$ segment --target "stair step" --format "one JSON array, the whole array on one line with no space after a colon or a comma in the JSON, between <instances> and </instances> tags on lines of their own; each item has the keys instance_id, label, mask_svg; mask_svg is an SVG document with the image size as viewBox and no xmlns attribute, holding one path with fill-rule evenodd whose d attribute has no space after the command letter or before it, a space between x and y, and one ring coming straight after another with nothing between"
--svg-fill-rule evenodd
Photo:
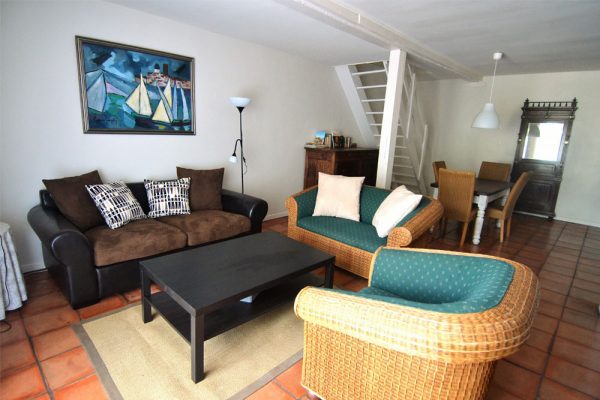
<instances>
[{"instance_id":1,"label":"stair step","mask_svg":"<svg viewBox=\"0 0 600 400\"><path fill-rule=\"evenodd\" d=\"M384 69L380 69L376 70L373 70L360 72L356 72L352 73L352 75L357 76L371 74L382 73L386 73L386 70Z\"/></svg>"},{"instance_id":2,"label":"stair step","mask_svg":"<svg viewBox=\"0 0 600 400\"><path fill-rule=\"evenodd\" d=\"M412 179L416 181L416 179L413 174L400 173L396 172L392 172L392 175L397 177L408 178Z\"/></svg>"},{"instance_id":3,"label":"stair step","mask_svg":"<svg viewBox=\"0 0 600 400\"><path fill-rule=\"evenodd\" d=\"M384 88L387 86L384 84L380 84L382 85L377 85L361 86L357 86L356 89L363 89L361 90L369 89L380 88Z\"/></svg>"},{"instance_id":4,"label":"stair step","mask_svg":"<svg viewBox=\"0 0 600 400\"><path fill-rule=\"evenodd\" d=\"M404 159L408 160L410 158L407 156L399 155L395 155L394 158L397 158Z\"/></svg>"},{"instance_id":5,"label":"stair step","mask_svg":"<svg viewBox=\"0 0 600 400\"><path fill-rule=\"evenodd\" d=\"M386 100L384 99L364 99L360 101L364 102L362 103L375 102L383 102Z\"/></svg>"},{"instance_id":6,"label":"stair step","mask_svg":"<svg viewBox=\"0 0 600 400\"><path fill-rule=\"evenodd\" d=\"M374 112L370 111L372 112L366 112L367 115L383 115L383 112Z\"/></svg>"}]
</instances>

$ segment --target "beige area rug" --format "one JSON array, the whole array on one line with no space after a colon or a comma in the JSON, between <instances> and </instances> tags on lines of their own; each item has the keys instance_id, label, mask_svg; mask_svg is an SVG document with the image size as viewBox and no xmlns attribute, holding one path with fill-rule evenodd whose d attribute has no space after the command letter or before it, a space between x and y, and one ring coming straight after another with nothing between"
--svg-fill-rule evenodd
<instances>
[{"instance_id":1,"label":"beige area rug","mask_svg":"<svg viewBox=\"0 0 600 400\"><path fill-rule=\"evenodd\" d=\"M215 337L205 342L205 379L195 385L191 379L190 345L161 317L155 313L153 321L143 325L140 305L130 307L100 318L84 322L75 327L111 399L242 399L249 395L299 360L302 356L303 340L303 323L293 314L293 304L289 303L256 319Z\"/></svg>"}]
</instances>

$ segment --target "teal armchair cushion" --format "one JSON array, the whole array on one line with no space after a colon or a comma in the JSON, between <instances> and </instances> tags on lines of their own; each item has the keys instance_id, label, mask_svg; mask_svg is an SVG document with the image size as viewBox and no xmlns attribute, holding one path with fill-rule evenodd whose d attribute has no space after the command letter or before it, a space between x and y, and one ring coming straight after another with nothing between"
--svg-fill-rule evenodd
<instances>
[{"instance_id":1,"label":"teal armchair cushion","mask_svg":"<svg viewBox=\"0 0 600 400\"><path fill-rule=\"evenodd\" d=\"M371 224L363 223L341 218L331 217L314 217L310 217L298 218L297 225L302 228L348 245L362 249L369 252L375 252L381 246L386 244L387 238L380 238L377 234L375 229Z\"/></svg>"},{"instance_id":2,"label":"teal armchair cushion","mask_svg":"<svg viewBox=\"0 0 600 400\"><path fill-rule=\"evenodd\" d=\"M513 278L514 268L504 261L483 257L436 253L405 251L385 248L380 251L373 267L370 286L360 291L357 295L368 298L434 311L450 313L472 313L485 311L498 305L503 298Z\"/></svg>"}]
</instances>

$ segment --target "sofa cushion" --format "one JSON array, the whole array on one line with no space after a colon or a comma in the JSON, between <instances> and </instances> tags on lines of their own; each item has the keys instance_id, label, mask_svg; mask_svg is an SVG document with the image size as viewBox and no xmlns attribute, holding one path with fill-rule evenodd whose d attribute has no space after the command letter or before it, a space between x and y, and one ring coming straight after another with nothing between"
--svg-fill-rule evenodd
<instances>
[{"instance_id":1,"label":"sofa cushion","mask_svg":"<svg viewBox=\"0 0 600 400\"><path fill-rule=\"evenodd\" d=\"M188 215L183 215L162 217L158 220L164 223L176 227L187 234L187 245L192 246L232 237L249 231L251 227L251 223L249 218L242 215L216 210L204 210L200 211L195 211Z\"/></svg>"},{"instance_id":2,"label":"sofa cushion","mask_svg":"<svg viewBox=\"0 0 600 400\"><path fill-rule=\"evenodd\" d=\"M349 177L338 175L331 175L319 172L317 196L313 216L326 216L350 219L356 221L360 221L360 193L365 177Z\"/></svg>"},{"instance_id":3,"label":"sofa cushion","mask_svg":"<svg viewBox=\"0 0 600 400\"><path fill-rule=\"evenodd\" d=\"M97 170L78 176L49 180L44 178L43 182L50 193L58 209L66 218L80 229L84 231L96 226L103 224L103 218L86 190L85 185L101 184L102 181Z\"/></svg>"},{"instance_id":4,"label":"sofa cushion","mask_svg":"<svg viewBox=\"0 0 600 400\"><path fill-rule=\"evenodd\" d=\"M134 221L115 230L104 225L93 228L85 233L93 248L95 264L99 267L129 260L147 257L182 248L186 246L186 235L180 230L172 226L154 220L147 219Z\"/></svg>"},{"instance_id":5,"label":"sofa cushion","mask_svg":"<svg viewBox=\"0 0 600 400\"><path fill-rule=\"evenodd\" d=\"M190 214L189 196L190 178L183 178L175 180L161 181L145 180L144 185L146 189L150 210L147 217L155 218L164 216Z\"/></svg>"},{"instance_id":6,"label":"sofa cushion","mask_svg":"<svg viewBox=\"0 0 600 400\"><path fill-rule=\"evenodd\" d=\"M376 212L381 204L387 197L390 193L390 190L368 186L363 186L361 191L360 202L360 221L366 223L371 224L374 216Z\"/></svg>"},{"instance_id":7,"label":"sofa cushion","mask_svg":"<svg viewBox=\"0 0 600 400\"><path fill-rule=\"evenodd\" d=\"M411 212L417 208L423 196L415 194L409 191L403 184L392 191L381 204L373 217L372 224L377 230L378 236L382 237L386 237L393 228Z\"/></svg>"},{"instance_id":8,"label":"sofa cushion","mask_svg":"<svg viewBox=\"0 0 600 400\"><path fill-rule=\"evenodd\" d=\"M178 178L183 178L187 177L191 178L190 195L190 207L192 211L209 210L223 210L221 196L224 168L208 170L196 170L177 167L177 174Z\"/></svg>"},{"instance_id":9,"label":"sofa cushion","mask_svg":"<svg viewBox=\"0 0 600 400\"><path fill-rule=\"evenodd\" d=\"M341 218L331 217L306 217L298 220L297 225L302 228L338 241L353 247L356 247L369 252L373 252L379 247L386 244L387 238L380 238L377 234L376 229L372 225Z\"/></svg>"},{"instance_id":10,"label":"sofa cushion","mask_svg":"<svg viewBox=\"0 0 600 400\"><path fill-rule=\"evenodd\" d=\"M116 182L107 184L89 185L85 186L89 194L93 200L108 226L112 229L118 228L134 220L145 219L146 216L137 200L131 191L124 182Z\"/></svg>"}]
</instances>

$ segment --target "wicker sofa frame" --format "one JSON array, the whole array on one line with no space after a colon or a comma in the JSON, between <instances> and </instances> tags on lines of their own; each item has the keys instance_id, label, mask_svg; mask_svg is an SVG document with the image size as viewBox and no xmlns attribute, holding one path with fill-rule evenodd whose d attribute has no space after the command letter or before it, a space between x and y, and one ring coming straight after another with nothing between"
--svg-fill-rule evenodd
<instances>
[{"instance_id":1,"label":"wicker sofa frame","mask_svg":"<svg viewBox=\"0 0 600 400\"><path fill-rule=\"evenodd\" d=\"M325 252L336 256L336 266L347 270L357 275L368 278L372 258L374 253L352 246L302 228L297 225L298 219L298 208L297 197L316 188L312 186L287 198L286 205L288 212L288 236ZM443 207L440 201L427 197L432 201L412 218L403 225L393 228L388 237L386 245L392 247L425 247L431 238L430 230L441 218L443 214Z\"/></svg>"},{"instance_id":2,"label":"wicker sofa frame","mask_svg":"<svg viewBox=\"0 0 600 400\"><path fill-rule=\"evenodd\" d=\"M305 338L302 385L324 399L484 399L496 361L517 351L528 338L539 299L539 282L530 269L517 262L490 256L417 249L395 249L401 251L431 252L501 260L513 266L514 272L512 281L500 303L496 306L483 312L460 314L437 312L364 298L316 288L305 288L296 296L295 313L304 320Z\"/></svg>"}]
</instances>

